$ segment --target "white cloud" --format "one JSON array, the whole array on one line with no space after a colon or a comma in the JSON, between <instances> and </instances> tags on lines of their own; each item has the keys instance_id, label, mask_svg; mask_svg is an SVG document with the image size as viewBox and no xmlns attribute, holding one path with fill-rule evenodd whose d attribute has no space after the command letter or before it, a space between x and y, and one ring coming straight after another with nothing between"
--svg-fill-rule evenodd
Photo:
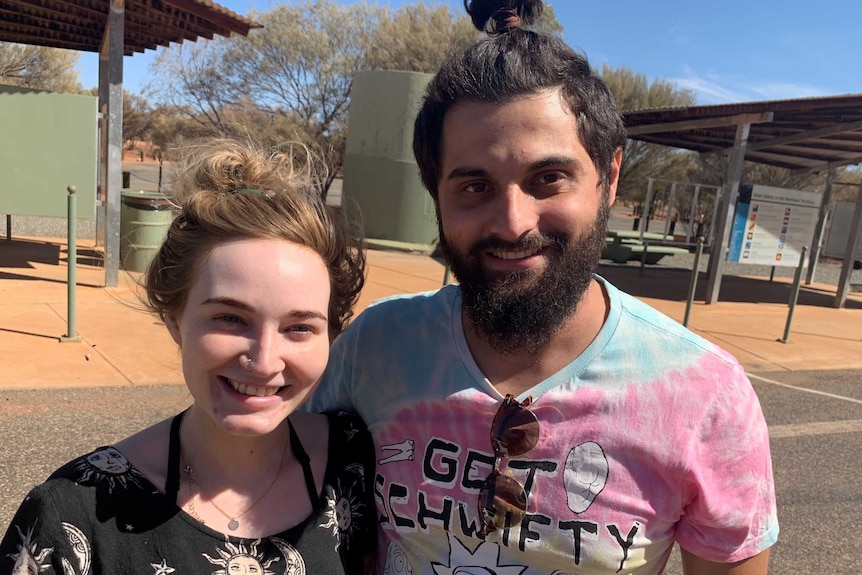
<instances>
[{"instance_id":1,"label":"white cloud","mask_svg":"<svg viewBox=\"0 0 862 575\"><path fill-rule=\"evenodd\" d=\"M800 84L781 82L772 82L752 86L751 91L762 99L770 100L779 99L789 99L813 97L825 96L830 95L827 91L815 86L804 84Z\"/></svg>"},{"instance_id":2,"label":"white cloud","mask_svg":"<svg viewBox=\"0 0 862 575\"><path fill-rule=\"evenodd\" d=\"M696 94L697 103L701 105L746 102L750 101L791 99L824 96L831 94L823 89L809 84L785 82L756 81L735 75L729 76L724 76L714 73L698 74L686 65L684 70L685 76L668 79L681 88L689 89Z\"/></svg>"},{"instance_id":3,"label":"white cloud","mask_svg":"<svg viewBox=\"0 0 862 575\"><path fill-rule=\"evenodd\" d=\"M710 75L706 77L698 75L687 69L686 76L677 78L669 78L668 80L681 88L690 90L695 93L696 99L698 104L714 104L736 102L743 101L744 97L742 93L730 87L724 85L720 78L715 75Z\"/></svg>"}]
</instances>

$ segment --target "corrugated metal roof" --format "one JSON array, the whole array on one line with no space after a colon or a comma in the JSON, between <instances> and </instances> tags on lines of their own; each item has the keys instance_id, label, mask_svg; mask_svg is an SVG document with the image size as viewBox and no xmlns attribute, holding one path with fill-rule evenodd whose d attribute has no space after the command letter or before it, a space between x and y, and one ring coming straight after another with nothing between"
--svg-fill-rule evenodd
<instances>
[{"instance_id":1,"label":"corrugated metal roof","mask_svg":"<svg viewBox=\"0 0 862 575\"><path fill-rule=\"evenodd\" d=\"M630 111L623 113L630 138L705 153L722 151L733 147L740 117L744 117L751 122L745 160L793 169L820 170L830 167L862 162L862 93L835 96Z\"/></svg>"},{"instance_id":2,"label":"corrugated metal roof","mask_svg":"<svg viewBox=\"0 0 862 575\"><path fill-rule=\"evenodd\" d=\"M0 41L63 48L81 51L99 52L112 0L0 0ZM126 55L188 40L194 41L201 37L212 39L215 35L228 36L234 34L247 35L251 29L260 25L208 0L125 0L124 51Z\"/></svg>"}]
</instances>

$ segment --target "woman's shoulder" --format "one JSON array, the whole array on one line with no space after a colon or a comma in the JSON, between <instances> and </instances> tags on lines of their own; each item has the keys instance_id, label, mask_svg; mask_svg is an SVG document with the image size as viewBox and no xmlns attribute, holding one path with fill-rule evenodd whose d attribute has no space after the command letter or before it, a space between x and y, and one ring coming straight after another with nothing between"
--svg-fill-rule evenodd
<instances>
[{"instance_id":1,"label":"woman's shoulder","mask_svg":"<svg viewBox=\"0 0 862 575\"><path fill-rule=\"evenodd\" d=\"M324 413L329 423L329 457L331 461L339 461L342 466L354 463L370 463L373 459L373 441L366 425L362 419L356 414L342 411L334 411Z\"/></svg>"},{"instance_id":2,"label":"woman's shoulder","mask_svg":"<svg viewBox=\"0 0 862 575\"><path fill-rule=\"evenodd\" d=\"M133 502L150 505L153 497L159 495L158 489L112 444L97 448L66 463L53 472L45 481L31 490L25 498L19 513L36 517L49 513L71 520L86 522L99 508L104 512L126 506Z\"/></svg>"},{"instance_id":3,"label":"woman's shoulder","mask_svg":"<svg viewBox=\"0 0 862 575\"><path fill-rule=\"evenodd\" d=\"M115 444L114 448L128 464L132 468L144 476L154 485L163 488L167 480L168 462L168 452L170 441L170 428L173 418L169 418L142 430L130 436Z\"/></svg>"},{"instance_id":4,"label":"woman's shoulder","mask_svg":"<svg viewBox=\"0 0 862 575\"><path fill-rule=\"evenodd\" d=\"M367 433L367 427L361 417L355 413L341 410L332 410L319 414L326 417L329 422L329 427L337 429L347 429L356 430L363 433Z\"/></svg>"},{"instance_id":5,"label":"woman's shoulder","mask_svg":"<svg viewBox=\"0 0 862 575\"><path fill-rule=\"evenodd\" d=\"M126 492L137 491L144 493L154 493L158 490L148 477L139 470L128 457L113 444L99 447L88 453L70 461L59 468L46 480L42 487L44 492L53 492L71 489L77 487L98 489L103 493L113 494L119 490Z\"/></svg>"}]
</instances>

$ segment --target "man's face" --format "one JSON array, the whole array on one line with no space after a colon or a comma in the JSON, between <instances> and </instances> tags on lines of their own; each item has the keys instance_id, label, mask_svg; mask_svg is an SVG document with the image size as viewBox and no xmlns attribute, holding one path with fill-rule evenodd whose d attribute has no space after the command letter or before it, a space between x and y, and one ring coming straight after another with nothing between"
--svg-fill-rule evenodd
<instances>
[{"instance_id":1,"label":"man's face","mask_svg":"<svg viewBox=\"0 0 862 575\"><path fill-rule=\"evenodd\" d=\"M543 350L554 334L574 312L589 284L603 247L609 208L615 197L621 154L617 152L606 191L593 163L577 135L577 123L557 89L519 98L503 105L463 101L452 107L444 118L441 151L441 179L438 186L438 215L441 245L456 277L460 280L465 312L480 334L500 353L533 352Z\"/></svg>"}]
</instances>

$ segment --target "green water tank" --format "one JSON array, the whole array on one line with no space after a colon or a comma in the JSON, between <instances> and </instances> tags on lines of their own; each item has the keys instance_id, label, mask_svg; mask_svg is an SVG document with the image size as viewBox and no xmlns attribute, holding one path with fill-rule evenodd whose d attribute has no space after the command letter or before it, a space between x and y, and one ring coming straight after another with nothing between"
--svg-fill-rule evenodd
<instances>
[{"instance_id":1,"label":"green water tank","mask_svg":"<svg viewBox=\"0 0 862 575\"><path fill-rule=\"evenodd\" d=\"M128 271L144 272L163 242L174 215L171 204L165 195L158 192L124 189L121 191L120 232L120 263L122 268Z\"/></svg>"},{"instance_id":2,"label":"green water tank","mask_svg":"<svg viewBox=\"0 0 862 575\"><path fill-rule=\"evenodd\" d=\"M344 167L342 206L351 222L362 222L365 237L407 243L430 244L437 238L438 232L433 201L421 182L412 151L413 124L431 74L397 71L367 71L355 74L352 88Z\"/></svg>"}]
</instances>

